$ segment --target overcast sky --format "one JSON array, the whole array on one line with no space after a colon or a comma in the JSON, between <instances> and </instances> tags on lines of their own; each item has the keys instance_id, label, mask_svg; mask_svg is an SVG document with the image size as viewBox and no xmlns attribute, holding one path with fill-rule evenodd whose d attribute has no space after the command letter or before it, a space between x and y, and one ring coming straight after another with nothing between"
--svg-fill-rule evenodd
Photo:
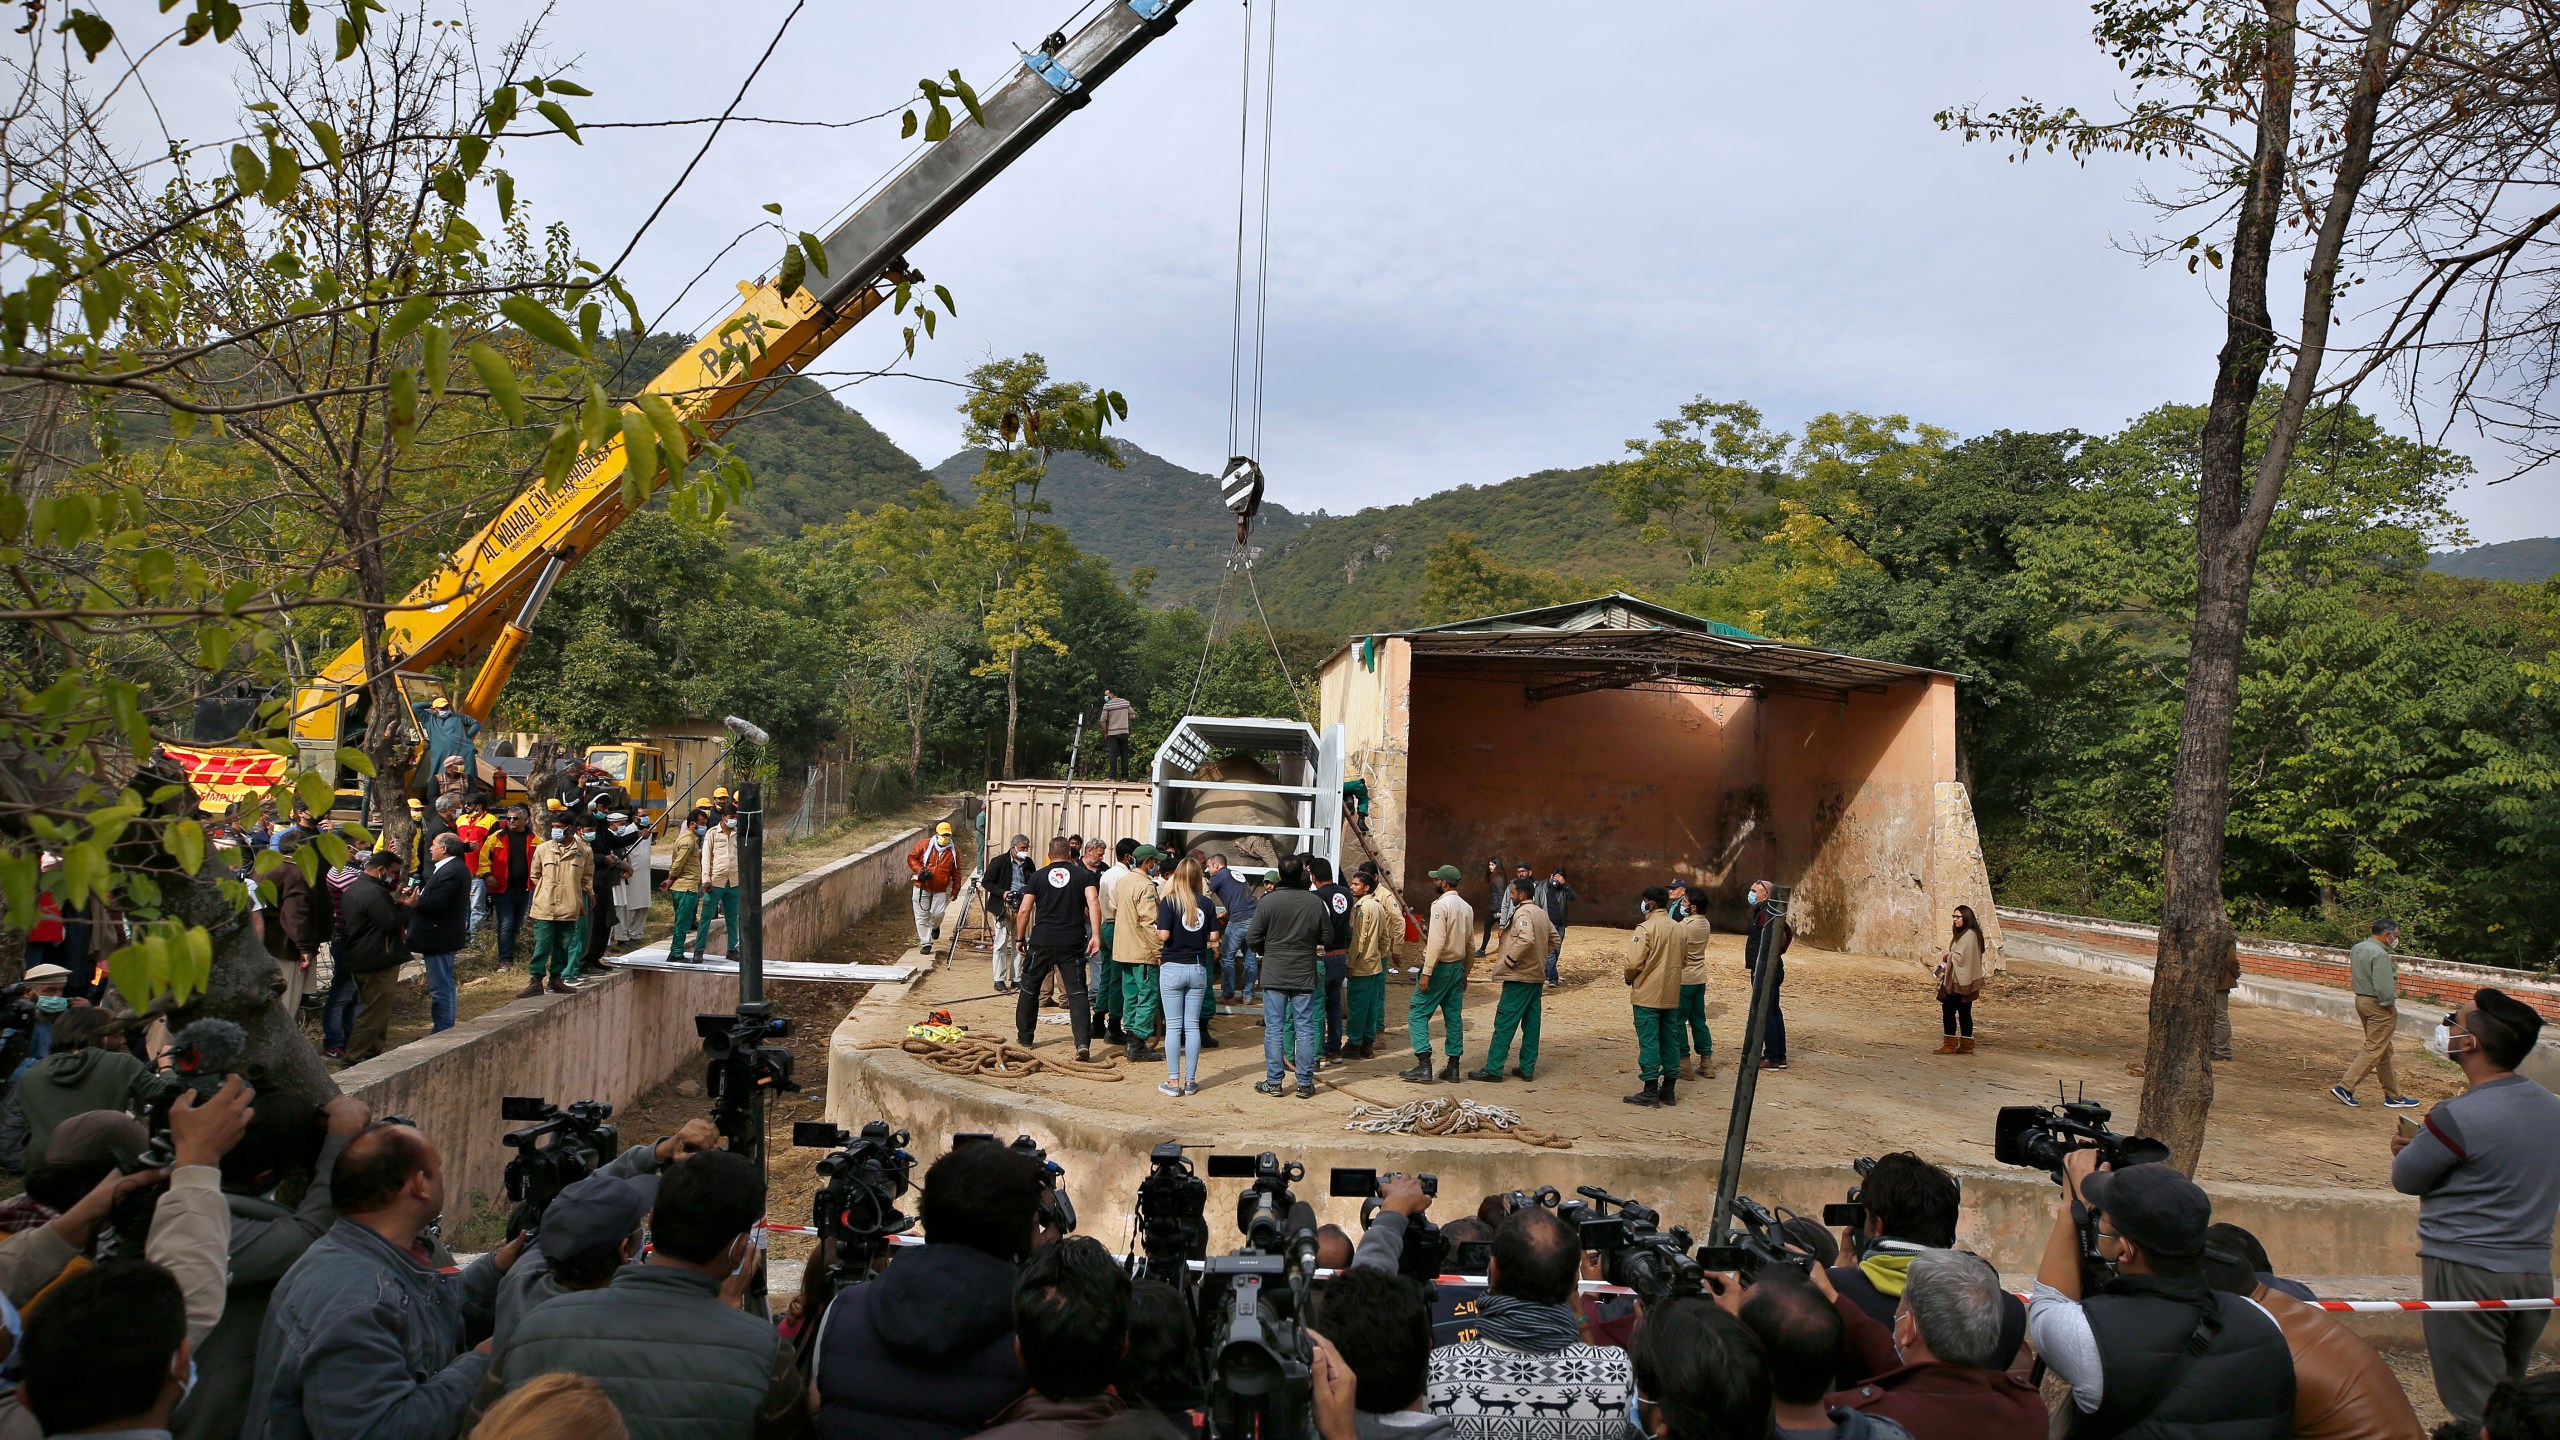
<instances>
[{"instance_id":1,"label":"overcast sky","mask_svg":"<svg viewBox=\"0 0 2560 1440\"><path fill-rule=\"evenodd\" d=\"M2146 270L2120 246L2149 227L2128 163L2009 162L2002 151L1942 134L1929 117L1949 104L2035 96L2102 108L2120 77L2088 42L2086 8L2056 0L1853 0L1778 6L1715 0L1589 6L1462 0L1281 0L1265 418L1260 454L1279 502L1340 513L1457 485L1606 460L1693 394L1752 401L1788 428L1832 408L1903 413L1969 434L1999 428L2108 430L2161 402L2204 397L2221 328L2213 293L2181 270ZM957 296L960 315L919 352L917 369L954 377L985 356L1039 350L1057 373L1125 391L1132 439L1187 466L1213 471L1225 455L1242 5L1196 0L1178 25L909 257ZM751 115L840 121L895 105L916 79L958 66L985 89L1075 7L1071 0L874 4L811 0L742 106ZM906 153L894 120L840 131L733 125L641 243L626 270L646 306L664 305L771 200L813 230ZM727 102L786 13L774 0L566 0L547 33L598 94L578 107L588 119L713 115ZM700 141L701 129L594 131L585 145L517 142L504 157L526 194L600 259L618 251ZM885 378L843 396L927 465L958 448L952 390ZM2535 476L2460 497L2476 541L2560 533L2556 479ZM717 265L670 322L703 323L779 248L767 235ZM876 319L836 346L828 368L871 369L896 350L896 327ZM477 7L485 25L521 10L505 2Z\"/></svg>"}]
</instances>

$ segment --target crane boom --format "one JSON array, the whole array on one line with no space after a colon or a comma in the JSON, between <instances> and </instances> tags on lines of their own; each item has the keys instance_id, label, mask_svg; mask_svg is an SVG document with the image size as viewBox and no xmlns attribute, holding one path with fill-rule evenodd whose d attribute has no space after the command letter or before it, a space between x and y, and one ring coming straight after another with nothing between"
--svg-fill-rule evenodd
<instances>
[{"instance_id":1,"label":"crane boom","mask_svg":"<svg viewBox=\"0 0 2560 1440\"><path fill-rule=\"evenodd\" d=\"M665 397L688 424L716 437L751 413L779 386L885 301L884 287L919 277L906 266L906 251L1088 99L1098 85L1172 25L1190 0L1114 0L1070 37L1054 34L979 105L982 123L962 122L878 189L820 242L828 259L823 291L800 288L786 297L771 279L739 284L741 302L727 318L642 388ZM486 656L460 707L476 721L487 720L525 644L535 614L554 581L626 519L624 444L618 434L580 455L556 489L538 481L519 494L385 616L385 644L392 669L404 675ZM291 728L303 765L334 776L344 722L371 676L360 640L334 657L296 692ZM762 349L725 342L733 336L762 337Z\"/></svg>"}]
</instances>

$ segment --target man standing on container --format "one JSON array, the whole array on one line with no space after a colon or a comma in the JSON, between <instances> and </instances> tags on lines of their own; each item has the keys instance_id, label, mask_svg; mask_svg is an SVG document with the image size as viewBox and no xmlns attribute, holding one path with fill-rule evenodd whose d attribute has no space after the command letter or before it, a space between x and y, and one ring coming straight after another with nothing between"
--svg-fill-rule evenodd
<instances>
[{"instance_id":1,"label":"man standing on container","mask_svg":"<svg viewBox=\"0 0 2560 1440\"><path fill-rule=\"evenodd\" d=\"M1105 687L1105 698L1100 711L1100 724L1108 747L1110 776L1114 780L1127 780L1130 757L1130 727L1134 712L1130 701Z\"/></svg>"},{"instance_id":2,"label":"man standing on container","mask_svg":"<svg viewBox=\"0 0 2560 1440\"><path fill-rule=\"evenodd\" d=\"M1475 912L1458 890L1463 877L1454 865L1443 865L1430 873L1438 894L1430 907L1422 977L1408 1005L1408 1025L1416 1064L1400 1076L1409 1082L1423 1084L1434 1082L1430 1028L1435 1011L1442 1017L1446 1064L1438 1079L1458 1083L1463 1045L1463 1004L1468 962L1466 941L1475 924Z\"/></svg>"},{"instance_id":3,"label":"man standing on container","mask_svg":"<svg viewBox=\"0 0 2560 1440\"><path fill-rule=\"evenodd\" d=\"M2353 1091L2369 1071L2378 1075L2387 1108L2413 1108L2420 1102L2401 1093L2391 1050L2398 1022L2396 962L2392 953L2399 939L2399 928L2394 920L2375 920L2370 936L2350 950L2351 977L2357 1015L2365 1035L2360 1053L2330 1093L2351 1108L2360 1104Z\"/></svg>"}]
</instances>

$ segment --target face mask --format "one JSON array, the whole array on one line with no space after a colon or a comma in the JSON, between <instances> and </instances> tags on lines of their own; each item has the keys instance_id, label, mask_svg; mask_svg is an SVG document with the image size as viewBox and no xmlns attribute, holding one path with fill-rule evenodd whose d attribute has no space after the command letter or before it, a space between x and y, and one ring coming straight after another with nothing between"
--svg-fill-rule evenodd
<instances>
[{"instance_id":1,"label":"face mask","mask_svg":"<svg viewBox=\"0 0 2560 1440\"><path fill-rule=\"evenodd\" d=\"M1653 903L1648 900L1639 900L1638 915L1642 917L1650 914L1654 908Z\"/></svg>"},{"instance_id":2,"label":"face mask","mask_svg":"<svg viewBox=\"0 0 2560 1440\"><path fill-rule=\"evenodd\" d=\"M555 841L563 839L565 835L565 831L563 827L554 826L549 829L549 838Z\"/></svg>"},{"instance_id":3,"label":"face mask","mask_svg":"<svg viewBox=\"0 0 2560 1440\"><path fill-rule=\"evenodd\" d=\"M724 829L735 830L737 821L733 818L723 820L723 825Z\"/></svg>"},{"instance_id":4,"label":"face mask","mask_svg":"<svg viewBox=\"0 0 2560 1440\"><path fill-rule=\"evenodd\" d=\"M59 1015L66 1012L70 1005L68 997L57 995L40 995L35 998L39 1013L47 1015Z\"/></svg>"},{"instance_id":5,"label":"face mask","mask_svg":"<svg viewBox=\"0 0 2560 1440\"><path fill-rule=\"evenodd\" d=\"M1015 860L1027 860L1031 857L1028 849L1018 849L1013 852Z\"/></svg>"},{"instance_id":6,"label":"face mask","mask_svg":"<svg viewBox=\"0 0 2560 1440\"><path fill-rule=\"evenodd\" d=\"M2435 1054L2448 1059L2457 1059L2461 1055L2477 1048L2477 1039L2466 1032L2452 1029L2448 1021L2441 1021L2434 1027L2432 1035L2425 1048ZM2458 1039L2472 1041L2459 1050L2453 1049L2453 1042Z\"/></svg>"},{"instance_id":7,"label":"face mask","mask_svg":"<svg viewBox=\"0 0 2560 1440\"><path fill-rule=\"evenodd\" d=\"M1669 914L1674 920L1685 920L1692 912L1686 901L1674 899L1669 908Z\"/></svg>"},{"instance_id":8,"label":"face mask","mask_svg":"<svg viewBox=\"0 0 2560 1440\"><path fill-rule=\"evenodd\" d=\"M592 844L596 838L595 832L582 832L579 836L581 843Z\"/></svg>"}]
</instances>

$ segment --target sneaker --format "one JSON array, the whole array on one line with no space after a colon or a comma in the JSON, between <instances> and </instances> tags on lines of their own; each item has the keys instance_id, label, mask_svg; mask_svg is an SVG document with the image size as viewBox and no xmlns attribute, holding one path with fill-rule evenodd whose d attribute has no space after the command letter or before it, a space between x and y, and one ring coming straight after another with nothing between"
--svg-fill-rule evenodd
<instances>
[{"instance_id":1,"label":"sneaker","mask_svg":"<svg viewBox=\"0 0 2560 1440\"><path fill-rule=\"evenodd\" d=\"M1789 1068L1787 1062L1781 1061L1764 1060L1759 1067L1763 1070L1784 1070Z\"/></svg>"},{"instance_id":2,"label":"sneaker","mask_svg":"<svg viewBox=\"0 0 2560 1440\"><path fill-rule=\"evenodd\" d=\"M1184 1096L1192 1096L1199 1093L1199 1086L1196 1080L1184 1084L1182 1088Z\"/></svg>"},{"instance_id":3,"label":"sneaker","mask_svg":"<svg viewBox=\"0 0 2560 1440\"><path fill-rule=\"evenodd\" d=\"M1258 1093L1277 1098L1285 1097L1288 1092L1287 1087L1278 1082L1266 1080L1256 1083L1253 1089Z\"/></svg>"},{"instance_id":4,"label":"sneaker","mask_svg":"<svg viewBox=\"0 0 2560 1440\"><path fill-rule=\"evenodd\" d=\"M1181 1098L1185 1092L1181 1086L1172 1080L1168 1080L1159 1084L1157 1088L1160 1093L1173 1098Z\"/></svg>"},{"instance_id":5,"label":"sneaker","mask_svg":"<svg viewBox=\"0 0 2560 1440\"><path fill-rule=\"evenodd\" d=\"M1078 1063L1093 1063L1089 1048L1080 1048L1075 1051L1075 1058ZM1032 1042L1028 1039L1021 1041L1023 1048L1031 1048Z\"/></svg>"},{"instance_id":6,"label":"sneaker","mask_svg":"<svg viewBox=\"0 0 2560 1440\"><path fill-rule=\"evenodd\" d=\"M2383 1102L2386 1108L2418 1108L2422 1102L2413 1097L2398 1095L2389 1095Z\"/></svg>"},{"instance_id":7,"label":"sneaker","mask_svg":"<svg viewBox=\"0 0 2560 1440\"><path fill-rule=\"evenodd\" d=\"M1013 988L1010 982L1003 980L998 980L993 983L996 993L1008 993Z\"/></svg>"},{"instance_id":8,"label":"sneaker","mask_svg":"<svg viewBox=\"0 0 2560 1440\"><path fill-rule=\"evenodd\" d=\"M2359 1107L2360 1103L2353 1093L2342 1085L2334 1084L2330 1087L2330 1093L2343 1104L2350 1107Z\"/></svg>"}]
</instances>

